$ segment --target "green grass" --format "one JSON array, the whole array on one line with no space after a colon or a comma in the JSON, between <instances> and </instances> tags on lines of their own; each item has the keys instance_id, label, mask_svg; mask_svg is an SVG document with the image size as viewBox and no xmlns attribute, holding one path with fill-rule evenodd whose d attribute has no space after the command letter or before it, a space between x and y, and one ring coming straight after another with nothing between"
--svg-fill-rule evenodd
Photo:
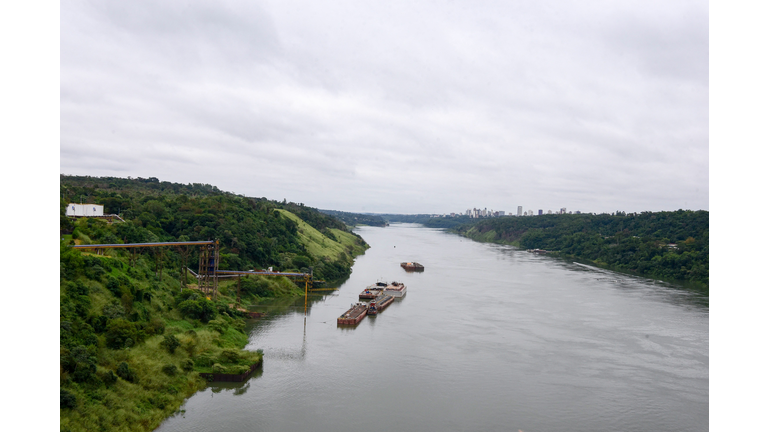
<instances>
[{"instance_id":1,"label":"green grass","mask_svg":"<svg viewBox=\"0 0 768 432\"><path fill-rule=\"evenodd\" d=\"M282 209L277 209L283 216L296 222L298 226L299 240L312 256L319 258L327 257L333 260L340 259L347 255L347 250L342 243L339 243L326 236L311 226L289 211ZM333 230L335 232L344 232L339 230Z\"/></svg>"},{"instance_id":2,"label":"green grass","mask_svg":"<svg viewBox=\"0 0 768 432\"><path fill-rule=\"evenodd\" d=\"M477 232L476 228L473 227L464 234L465 236L474 240L483 242L502 243L501 241L496 238L497 234L494 230L492 230L482 233Z\"/></svg>"},{"instance_id":3,"label":"green grass","mask_svg":"<svg viewBox=\"0 0 768 432\"><path fill-rule=\"evenodd\" d=\"M352 234L335 228L331 228L330 230L338 240L340 244L344 246L352 255L356 255L361 254L365 252L366 247L361 245L359 241L359 238Z\"/></svg>"}]
</instances>

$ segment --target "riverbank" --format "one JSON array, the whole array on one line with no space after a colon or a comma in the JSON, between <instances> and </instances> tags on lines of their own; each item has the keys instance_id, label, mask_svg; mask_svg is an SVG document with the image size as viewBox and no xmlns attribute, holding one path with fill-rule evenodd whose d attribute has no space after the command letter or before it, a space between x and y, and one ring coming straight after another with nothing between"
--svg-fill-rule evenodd
<instances>
[{"instance_id":1,"label":"riverbank","mask_svg":"<svg viewBox=\"0 0 768 432\"><path fill-rule=\"evenodd\" d=\"M514 217L487 219L453 228L451 231L476 241L510 245L524 249L541 249L549 251L548 255L579 260L598 267L680 284L708 295L708 212L681 211L623 215L548 215L518 218Z\"/></svg>"},{"instance_id":2,"label":"riverbank","mask_svg":"<svg viewBox=\"0 0 768 432\"><path fill-rule=\"evenodd\" d=\"M62 236L60 246L60 423L62 431L151 431L175 412L191 396L208 385L202 375L243 375L262 362L263 353L256 348L246 349L249 340L246 330L247 313L236 305L255 305L267 299L294 301L304 295L304 284L281 277L252 276L219 280L218 295L209 297L196 289L197 280L183 268L198 269L198 248L180 249L172 247L109 249L96 253L68 247L72 245L171 242L219 239L219 270L245 270L271 267L284 271L313 274L315 279L336 280L348 277L355 257L364 253L368 245L341 222L303 205L236 196L206 185L182 185L149 179L124 179L62 176L61 231L72 234ZM106 213L117 213L121 207L124 222L111 224L96 218L69 219L64 213L68 201L82 194L90 196L93 203L104 205Z\"/></svg>"}]
</instances>

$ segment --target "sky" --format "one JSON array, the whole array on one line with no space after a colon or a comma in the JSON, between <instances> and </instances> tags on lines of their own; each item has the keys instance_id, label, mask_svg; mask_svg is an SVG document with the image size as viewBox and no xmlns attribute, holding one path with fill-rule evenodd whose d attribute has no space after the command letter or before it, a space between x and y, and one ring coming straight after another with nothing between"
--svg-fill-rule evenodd
<instances>
[{"instance_id":1,"label":"sky","mask_svg":"<svg viewBox=\"0 0 768 432\"><path fill-rule=\"evenodd\" d=\"M448 213L480 208L506 211L567 209L581 212L709 210L709 6L707 1L497 1L281 1L153 2L143 0L127 2L66 1L60 3L60 174L156 178L177 183L207 183L241 195L300 202L315 208L377 213Z\"/></svg>"}]
</instances>

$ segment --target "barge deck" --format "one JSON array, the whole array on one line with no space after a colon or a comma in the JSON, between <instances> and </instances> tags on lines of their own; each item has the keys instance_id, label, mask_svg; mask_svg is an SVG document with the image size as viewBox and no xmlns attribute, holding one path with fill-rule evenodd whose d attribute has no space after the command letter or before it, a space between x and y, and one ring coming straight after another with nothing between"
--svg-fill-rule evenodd
<instances>
[{"instance_id":1,"label":"barge deck","mask_svg":"<svg viewBox=\"0 0 768 432\"><path fill-rule=\"evenodd\" d=\"M362 303L358 303L353 305L350 309L343 314L337 318L337 325L356 325L366 316L368 308L366 304Z\"/></svg>"},{"instance_id":2,"label":"barge deck","mask_svg":"<svg viewBox=\"0 0 768 432\"><path fill-rule=\"evenodd\" d=\"M390 305L394 301L394 297L384 294L374 300L369 303L367 314L370 315L376 315Z\"/></svg>"}]
</instances>

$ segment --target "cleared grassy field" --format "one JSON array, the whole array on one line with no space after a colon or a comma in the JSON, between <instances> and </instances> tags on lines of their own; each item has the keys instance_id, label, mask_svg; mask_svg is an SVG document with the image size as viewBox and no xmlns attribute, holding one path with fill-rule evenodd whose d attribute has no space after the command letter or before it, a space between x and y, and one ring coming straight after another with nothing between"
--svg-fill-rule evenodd
<instances>
[{"instance_id":1,"label":"cleared grassy field","mask_svg":"<svg viewBox=\"0 0 768 432\"><path fill-rule=\"evenodd\" d=\"M298 224L298 231L301 243L312 255L318 258L328 258L331 260L336 260L355 255L364 251L365 247L361 245L357 237L351 234L341 230L331 228L329 231L335 236L337 240L330 238L311 226L289 211L282 209L277 209L283 216L292 220Z\"/></svg>"}]
</instances>

